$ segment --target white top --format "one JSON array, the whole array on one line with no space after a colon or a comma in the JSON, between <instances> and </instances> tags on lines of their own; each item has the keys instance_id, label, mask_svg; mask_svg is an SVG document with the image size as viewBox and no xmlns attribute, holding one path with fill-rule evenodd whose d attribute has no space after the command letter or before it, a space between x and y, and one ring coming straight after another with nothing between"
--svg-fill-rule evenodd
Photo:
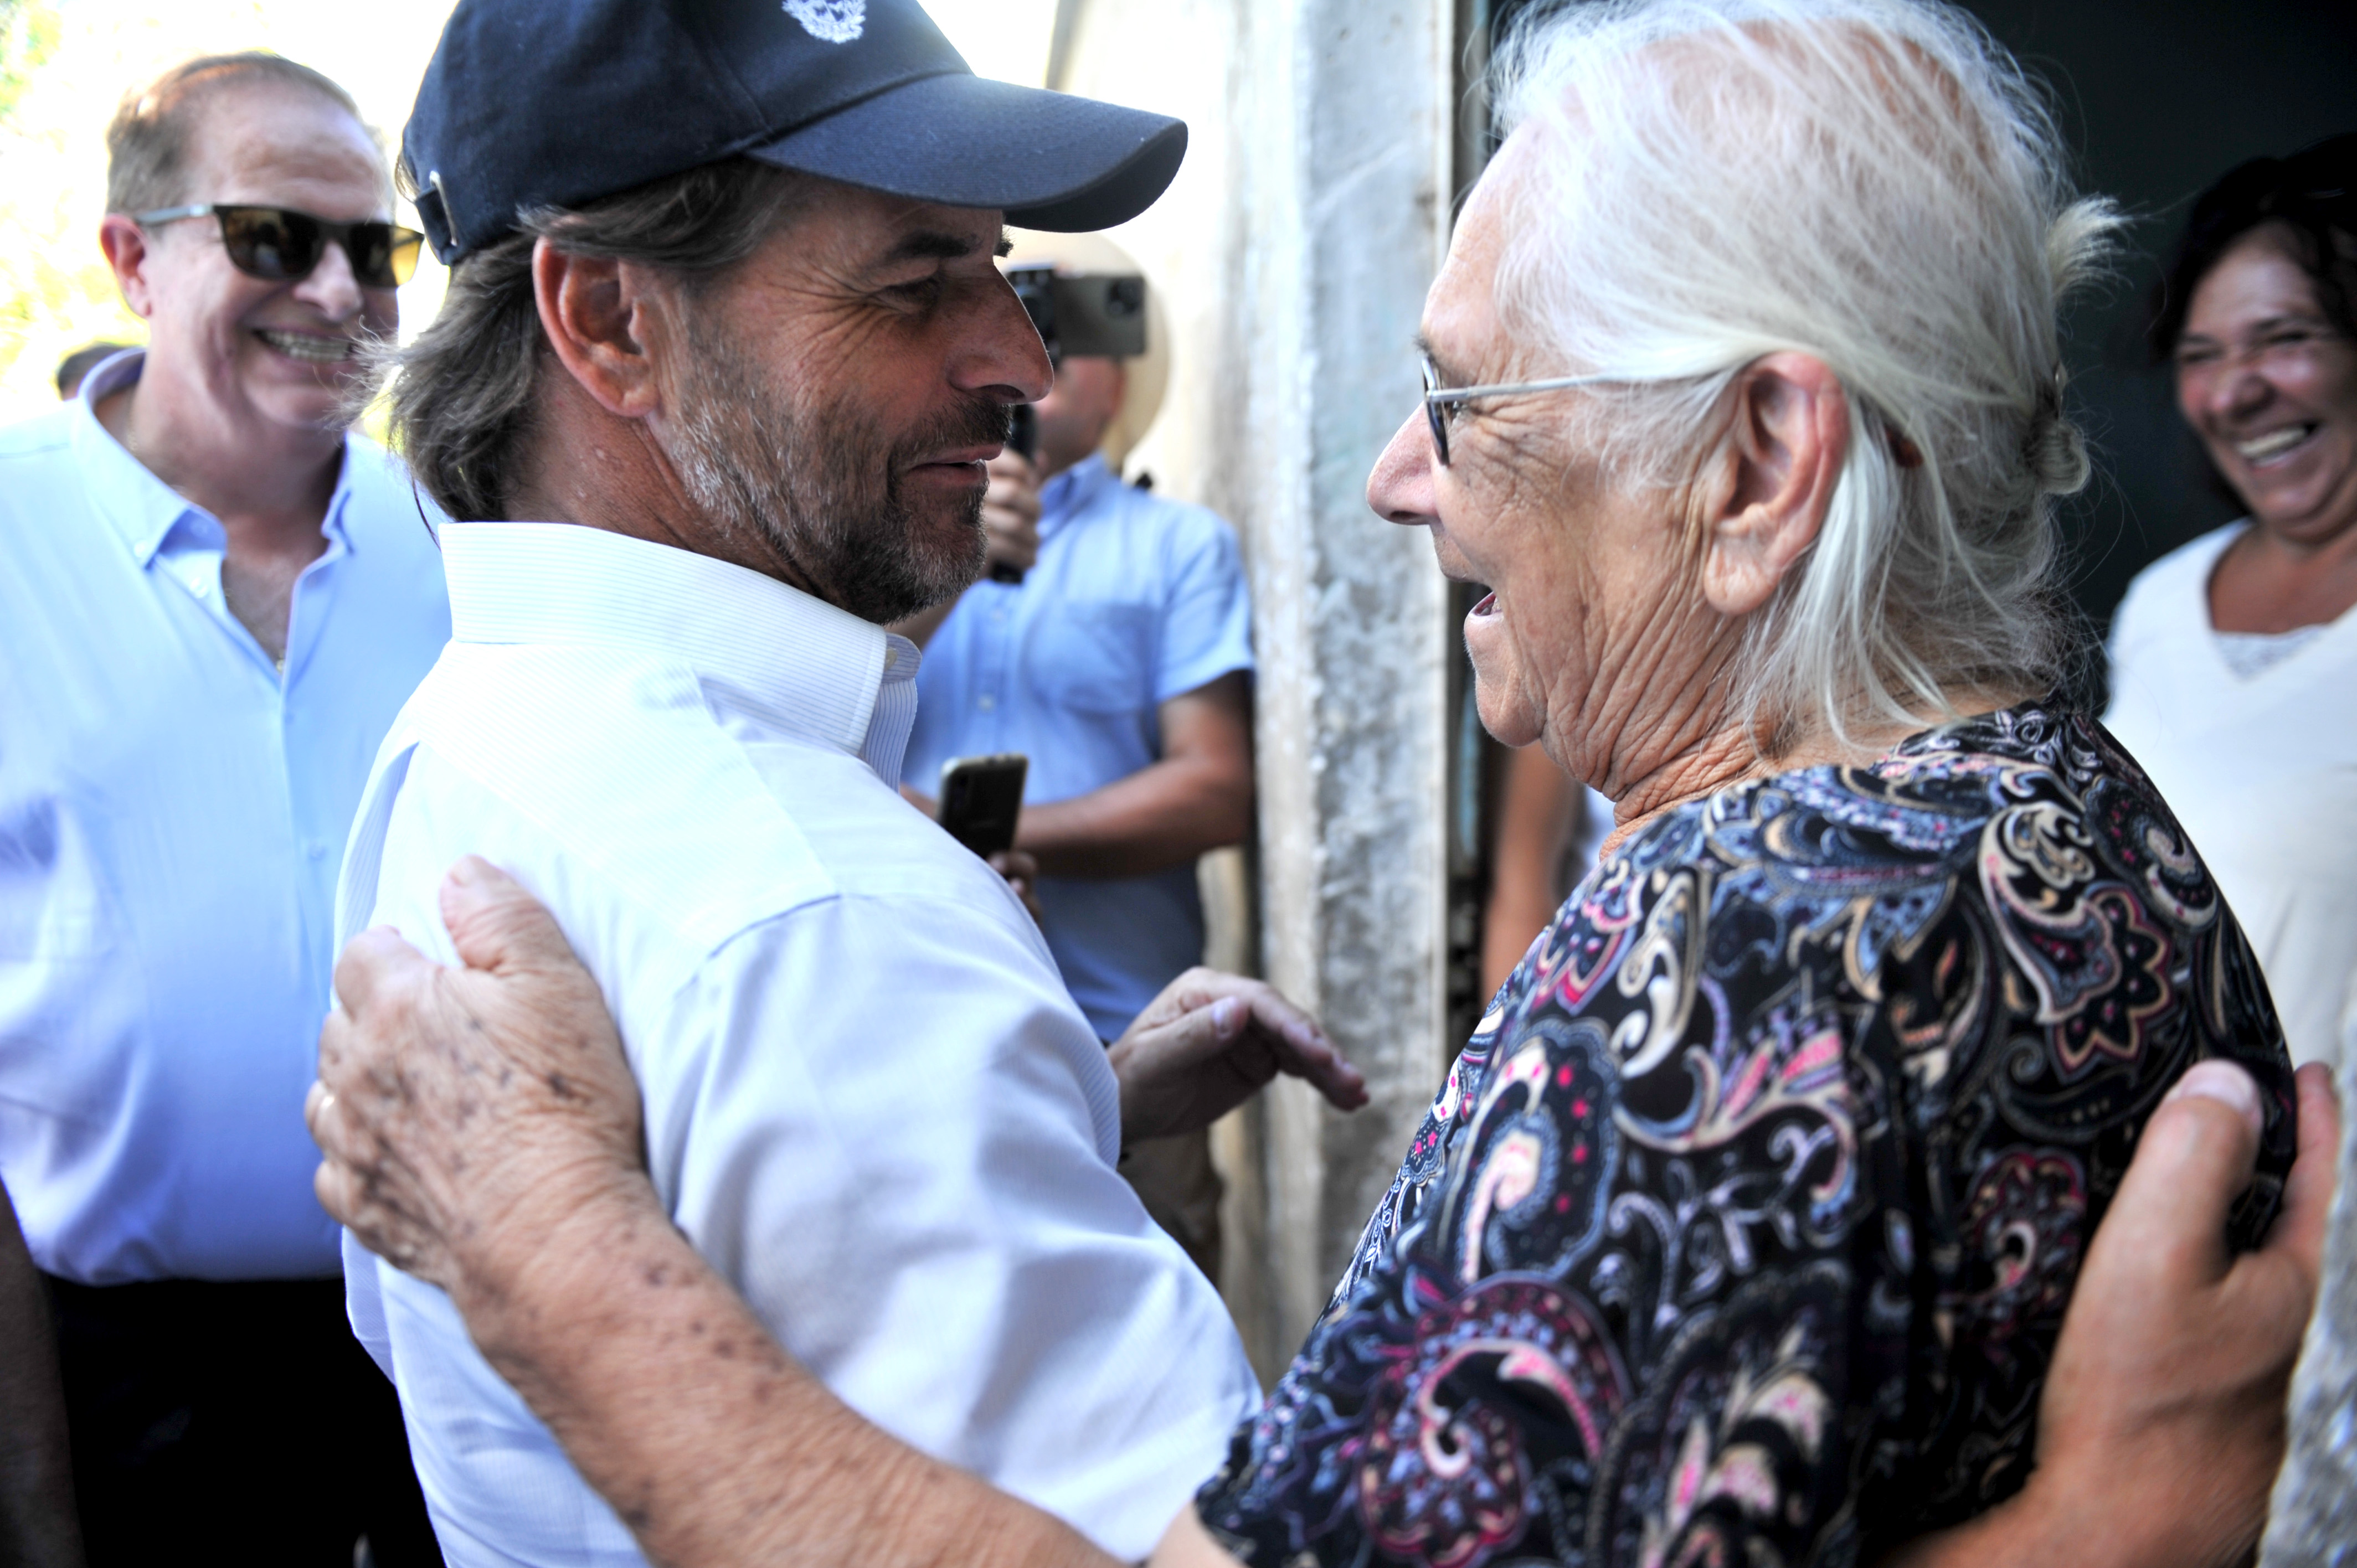
<instances>
[{"instance_id":1,"label":"white top","mask_svg":"<svg viewBox=\"0 0 2357 1568\"><path fill-rule=\"evenodd\" d=\"M1257 1406L1257 1388L1219 1297L1116 1176L1118 1094L1102 1047L1062 987L1037 929L1000 878L894 792L915 695L912 646L771 579L707 557L584 527L471 522L445 530L455 640L393 727L356 822L339 897L339 940L379 921L449 962L436 893L447 866L470 851L502 865L548 904L603 991L642 1090L651 1173L671 1216L796 1358L885 1430L1061 1516L1119 1557L1140 1559L1222 1455L1231 1428ZM475 1349L447 1297L346 1241L354 1328L398 1383L418 1472L445 1552L453 1565L638 1563L632 1538Z\"/></svg>"},{"instance_id":2,"label":"white top","mask_svg":"<svg viewBox=\"0 0 2357 1568\"><path fill-rule=\"evenodd\" d=\"M2310 625L2278 633L2212 633L2231 672L2240 680L2247 680L2296 653L2330 629L2328 625Z\"/></svg>"},{"instance_id":3,"label":"white top","mask_svg":"<svg viewBox=\"0 0 2357 1568\"><path fill-rule=\"evenodd\" d=\"M2152 564L2137 576L2116 615L2111 639L2112 703L2104 723L2146 769L2206 862L2262 962L2295 1062L2338 1060L2341 1013L2357 960L2357 611L2344 615L2292 651L2246 677L2235 674L2210 622L2206 585L2222 553L2246 523L2216 529Z\"/></svg>"},{"instance_id":4,"label":"white top","mask_svg":"<svg viewBox=\"0 0 2357 1568\"><path fill-rule=\"evenodd\" d=\"M401 467L367 438L350 435L321 525L325 548L295 582L283 671L229 609L221 591L224 527L135 459L95 418L92 403L138 380L145 353L132 349L102 364L71 403L0 432L0 1165L36 1263L83 1283L335 1276L340 1267L337 1228L313 1195L317 1155L300 1115L329 993L336 868L371 759L396 713L447 640L448 615L429 517Z\"/></svg>"}]
</instances>

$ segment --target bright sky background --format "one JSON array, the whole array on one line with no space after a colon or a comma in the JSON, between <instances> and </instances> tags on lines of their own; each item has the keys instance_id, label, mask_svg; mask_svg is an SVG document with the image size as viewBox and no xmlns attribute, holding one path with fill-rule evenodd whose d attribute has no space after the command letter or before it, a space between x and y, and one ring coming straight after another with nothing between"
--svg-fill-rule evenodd
<instances>
[{"instance_id":1,"label":"bright sky background","mask_svg":"<svg viewBox=\"0 0 2357 1568\"><path fill-rule=\"evenodd\" d=\"M63 355L92 338L143 339L142 325L121 306L95 240L104 204L104 126L124 91L193 55L264 47L318 69L346 86L390 145L394 145L450 5L445 0L400 0L363 5L320 0L46 0L59 25L58 43L0 130L0 423L12 423L54 405L53 369ZM1031 84L1043 81L1056 0L925 0L926 8L979 75ZM428 254L400 299L405 328L429 319L442 294L442 272Z\"/></svg>"}]
</instances>

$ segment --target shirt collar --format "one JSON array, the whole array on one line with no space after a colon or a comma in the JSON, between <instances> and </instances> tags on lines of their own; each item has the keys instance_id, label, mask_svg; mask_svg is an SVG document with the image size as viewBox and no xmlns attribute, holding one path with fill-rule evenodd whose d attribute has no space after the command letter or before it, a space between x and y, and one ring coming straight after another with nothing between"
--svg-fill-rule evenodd
<instances>
[{"instance_id":1,"label":"shirt collar","mask_svg":"<svg viewBox=\"0 0 2357 1568\"><path fill-rule=\"evenodd\" d=\"M862 757L888 786L896 788L914 713L918 651L912 643L795 588L732 563L596 528L565 523L477 521L445 525L441 536L456 642L591 646L642 650L681 660L694 667L702 682L758 721Z\"/></svg>"},{"instance_id":2,"label":"shirt collar","mask_svg":"<svg viewBox=\"0 0 2357 1568\"><path fill-rule=\"evenodd\" d=\"M89 373L77 394L71 416L71 438L77 468L95 510L113 529L144 570L178 531L190 533L192 542L216 551L226 546L225 532L217 519L170 488L127 450L96 418L95 403L136 381L143 371L145 349L133 349L109 358ZM342 521L356 469L349 433L338 480L323 521L323 532L350 553L353 544Z\"/></svg>"},{"instance_id":3,"label":"shirt collar","mask_svg":"<svg viewBox=\"0 0 2357 1568\"><path fill-rule=\"evenodd\" d=\"M1044 536L1084 511L1105 489L1119 484L1101 453L1092 455L1048 481L1040 491L1040 531Z\"/></svg>"}]
</instances>

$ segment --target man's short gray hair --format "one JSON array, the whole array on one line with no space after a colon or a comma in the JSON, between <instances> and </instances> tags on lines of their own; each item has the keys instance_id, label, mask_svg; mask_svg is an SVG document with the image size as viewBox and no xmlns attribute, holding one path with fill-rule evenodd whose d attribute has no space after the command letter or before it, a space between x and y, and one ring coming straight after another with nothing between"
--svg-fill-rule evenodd
<instances>
[{"instance_id":1,"label":"man's short gray hair","mask_svg":"<svg viewBox=\"0 0 2357 1568\"><path fill-rule=\"evenodd\" d=\"M1683 475L1734 376L1763 354L1797 349L1825 361L1851 399L1850 449L1819 539L1749 628L1733 696L1769 750L1804 733L1942 718L1972 691L2042 691L2058 678L2067 643L2051 498L2078 490L2090 472L2081 435L2062 411L2058 301L2104 264L2122 219L2110 202L2074 197L2050 113L2016 63L1971 17L1934 0L1598 0L1546 13L1501 49L1494 85L1503 124L1538 128L1549 143L1519 190L1497 285L1502 320L1545 374L1595 372L1628 379L1578 401L1580 434L1628 483L1665 484Z\"/></svg>"},{"instance_id":2,"label":"man's short gray hair","mask_svg":"<svg viewBox=\"0 0 2357 1568\"><path fill-rule=\"evenodd\" d=\"M199 120L197 110L215 93L231 88L275 84L315 93L333 103L366 129L358 103L344 88L319 71L269 51L255 50L191 59L166 71L152 83L125 94L105 133L109 156L107 199L110 212L135 213L210 198L188 188L188 155Z\"/></svg>"},{"instance_id":3,"label":"man's short gray hair","mask_svg":"<svg viewBox=\"0 0 2357 1568\"><path fill-rule=\"evenodd\" d=\"M379 352L379 368L392 371L389 432L416 480L455 521L502 520L517 497L546 344L537 313L531 263L541 238L571 253L631 261L673 273L692 291L746 259L802 206L817 181L745 158L702 166L574 209L541 208L522 214L520 230L467 257L453 269L440 312L410 346Z\"/></svg>"}]
</instances>

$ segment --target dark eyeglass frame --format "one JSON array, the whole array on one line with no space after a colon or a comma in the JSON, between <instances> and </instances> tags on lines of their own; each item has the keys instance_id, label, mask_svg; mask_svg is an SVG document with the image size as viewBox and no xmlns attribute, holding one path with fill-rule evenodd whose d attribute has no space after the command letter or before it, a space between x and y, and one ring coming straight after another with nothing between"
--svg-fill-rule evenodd
<instances>
[{"instance_id":1,"label":"dark eyeglass frame","mask_svg":"<svg viewBox=\"0 0 2357 1568\"><path fill-rule=\"evenodd\" d=\"M1421 351L1424 403L1437 465L1447 468L1450 461L1446 410L1475 399L1527 393L1625 381L1624 377L1599 375L1560 377L1519 383L1501 383L1459 387L1445 387L1430 351Z\"/></svg>"},{"instance_id":2,"label":"dark eyeglass frame","mask_svg":"<svg viewBox=\"0 0 2357 1568\"><path fill-rule=\"evenodd\" d=\"M230 261L242 273L261 280L280 283L299 282L315 271L330 242L344 251L356 280L365 288L394 288L409 281L425 236L418 231L381 220L338 221L297 209L258 204L199 203L132 214L133 221L145 227L206 216L216 217ZM242 228L252 220L276 222L289 244L282 247L295 265L263 260L264 240Z\"/></svg>"}]
</instances>

